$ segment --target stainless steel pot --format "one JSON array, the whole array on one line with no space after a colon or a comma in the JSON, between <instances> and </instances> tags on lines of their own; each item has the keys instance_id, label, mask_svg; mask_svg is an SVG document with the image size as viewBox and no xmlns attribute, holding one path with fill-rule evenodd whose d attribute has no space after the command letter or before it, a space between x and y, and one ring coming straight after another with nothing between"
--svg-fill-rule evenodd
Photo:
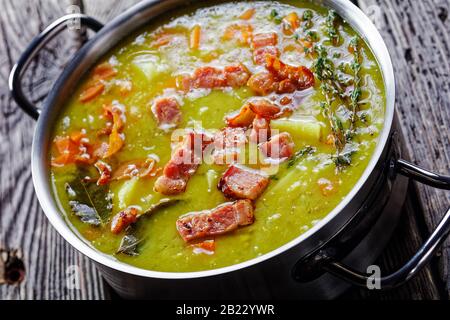
<instances>
[{"instance_id":1,"label":"stainless steel pot","mask_svg":"<svg viewBox=\"0 0 450 320\"><path fill-rule=\"evenodd\" d=\"M333 211L307 232L294 240L271 252L248 261L224 268L198 272L176 273L149 271L125 264L96 250L73 229L57 206L53 197L49 180L49 148L53 125L66 100L87 70L106 53L128 35L174 8L188 5L195 1L169 0L146 0L134 6L104 26L93 18L80 14L64 16L53 23L34 39L11 72L9 85L11 93L20 107L37 121L32 150L32 172L35 189L40 203L47 217L59 233L75 248L96 262L106 280L123 298L169 298L331 298L342 292L350 283L365 286L368 276L363 271L381 253L397 222L406 190L407 177L439 188L450 189L450 177L432 173L400 159L401 151L394 114L395 92L394 74L388 51L379 33L368 18L348 0L321 0L321 4L333 8L358 31L370 46L380 65L386 89L386 113L384 127L374 154L367 168L353 189ZM98 32L72 59L54 85L40 110L27 100L22 91L21 78L30 62L44 45L74 19L78 19L84 25ZM450 209L429 239L411 260L396 272L378 279L383 289L400 285L416 274L431 257L450 229Z\"/></svg>"}]
</instances>

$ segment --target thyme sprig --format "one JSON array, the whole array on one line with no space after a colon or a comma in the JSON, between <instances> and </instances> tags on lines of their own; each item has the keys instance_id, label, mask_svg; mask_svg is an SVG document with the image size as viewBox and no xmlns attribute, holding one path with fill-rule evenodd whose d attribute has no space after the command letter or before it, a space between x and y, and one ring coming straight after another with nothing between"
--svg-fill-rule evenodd
<instances>
[{"instance_id":1,"label":"thyme sprig","mask_svg":"<svg viewBox=\"0 0 450 320\"><path fill-rule=\"evenodd\" d=\"M304 31L308 30L312 28L313 24L312 18L313 18L313 11L308 9L304 11L302 16L303 24L303 29Z\"/></svg>"},{"instance_id":2,"label":"thyme sprig","mask_svg":"<svg viewBox=\"0 0 450 320\"><path fill-rule=\"evenodd\" d=\"M328 57L328 55L324 47L320 46L316 46L316 50L318 54L318 58L314 66L314 70L317 77L321 82L321 89L325 99L320 105L324 116L329 122L331 129L336 150L336 155L339 156L345 145L345 141L343 124L333 111L332 105L336 98L340 96L339 90L337 89L335 84L337 79L336 78L335 70L333 62Z\"/></svg>"},{"instance_id":3,"label":"thyme sprig","mask_svg":"<svg viewBox=\"0 0 450 320\"><path fill-rule=\"evenodd\" d=\"M325 33L327 36L329 40L334 46L338 46L341 42L341 38L340 34L338 30L338 23L340 19L339 15L333 10L329 10L325 22Z\"/></svg>"},{"instance_id":4,"label":"thyme sprig","mask_svg":"<svg viewBox=\"0 0 450 320\"><path fill-rule=\"evenodd\" d=\"M354 135L355 131L355 124L358 119L357 113L359 110L359 100L361 96L362 92L360 84L361 82L361 77L360 73L361 69L361 50L359 37L356 36L350 40L349 49L353 56L353 62L351 63L351 67L353 74L353 89L350 95L350 104L352 111L350 122L350 127L347 132L346 135L347 140L351 140Z\"/></svg>"},{"instance_id":5,"label":"thyme sprig","mask_svg":"<svg viewBox=\"0 0 450 320\"><path fill-rule=\"evenodd\" d=\"M305 147L296 152L292 158L288 161L287 167L289 168L295 165L299 160L305 156L310 155L316 152L316 148L315 148L311 146L305 146Z\"/></svg>"}]
</instances>

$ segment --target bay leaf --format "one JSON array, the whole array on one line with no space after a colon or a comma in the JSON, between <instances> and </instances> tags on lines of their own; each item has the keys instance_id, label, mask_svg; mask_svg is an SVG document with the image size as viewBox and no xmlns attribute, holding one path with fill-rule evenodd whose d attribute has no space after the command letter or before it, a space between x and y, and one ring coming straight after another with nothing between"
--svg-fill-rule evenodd
<instances>
[{"instance_id":1,"label":"bay leaf","mask_svg":"<svg viewBox=\"0 0 450 320\"><path fill-rule=\"evenodd\" d=\"M139 255L139 247L145 240L145 235L142 230L146 219L152 214L159 210L176 204L182 200L176 199L171 199L165 198L150 206L150 208L143 212L139 217L138 221L132 225L129 226L125 231L125 235L124 235L116 252L116 254L124 254L132 256L136 256Z\"/></svg>"},{"instance_id":2,"label":"bay leaf","mask_svg":"<svg viewBox=\"0 0 450 320\"><path fill-rule=\"evenodd\" d=\"M110 217L112 210L112 201L108 186L98 186L94 181L85 181L85 176L83 171L79 171L79 174L70 182L66 183L66 191L70 199L69 204L73 213L80 218L82 222L90 224L94 226L99 226L107 222Z\"/></svg>"}]
</instances>

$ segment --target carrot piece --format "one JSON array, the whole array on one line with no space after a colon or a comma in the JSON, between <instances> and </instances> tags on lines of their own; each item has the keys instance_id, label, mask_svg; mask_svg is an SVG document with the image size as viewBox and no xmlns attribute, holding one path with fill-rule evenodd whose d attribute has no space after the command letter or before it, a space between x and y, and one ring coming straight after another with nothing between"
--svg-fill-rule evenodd
<instances>
[{"instance_id":1,"label":"carrot piece","mask_svg":"<svg viewBox=\"0 0 450 320\"><path fill-rule=\"evenodd\" d=\"M94 80L103 80L108 79L114 77L117 73L117 71L113 68L111 64L107 62L106 62L97 66L94 70L94 74L93 76Z\"/></svg>"},{"instance_id":2,"label":"carrot piece","mask_svg":"<svg viewBox=\"0 0 450 320\"><path fill-rule=\"evenodd\" d=\"M111 130L111 134L109 135L109 139L108 148L106 152L103 156L104 159L110 157L121 149L124 144L124 139L121 133L122 129L123 129L122 112L119 108L112 106L104 106L104 111L108 114L107 118L112 118L113 124Z\"/></svg>"},{"instance_id":3,"label":"carrot piece","mask_svg":"<svg viewBox=\"0 0 450 320\"><path fill-rule=\"evenodd\" d=\"M195 25L191 31L190 38L190 49L195 50L199 48L200 42L201 33L201 29L200 25Z\"/></svg>"},{"instance_id":4,"label":"carrot piece","mask_svg":"<svg viewBox=\"0 0 450 320\"><path fill-rule=\"evenodd\" d=\"M82 92L79 98L79 102L85 103L90 101L96 98L104 92L105 86L103 83L98 82L89 87Z\"/></svg>"},{"instance_id":5,"label":"carrot piece","mask_svg":"<svg viewBox=\"0 0 450 320\"><path fill-rule=\"evenodd\" d=\"M94 161L92 154L92 146L85 140L82 139L85 138L85 134L77 131L78 132L73 132L70 136L60 137L56 137L53 142L57 152L59 156L52 158L51 165L55 167L58 167L73 163L90 164Z\"/></svg>"},{"instance_id":6,"label":"carrot piece","mask_svg":"<svg viewBox=\"0 0 450 320\"><path fill-rule=\"evenodd\" d=\"M291 13L287 15L284 19L285 23L286 21L287 26L285 26L284 30L283 30L285 34L292 34L300 25L300 20L297 14L298 13L292 12Z\"/></svg>"},{"instance_id":7,"label":"carrot piece","mask_svg":"<svg viewBox=\"0 0 450 320\"><path fill-rule=\"evenodd\" d=\"M230 40L236 37L237 34L239 34L239 39L238 39L241 44L248 44L252 38L253 34L253 28L251 25L245 24L243 25L233 24L228 26L227 27L224 33L222 38L225 40Z\"/></svg>"},{"instance_id":8,"label":"carrot piece","mask_svg":"<svg viewBox=\"0 0 450 320\"><path fill-rule=\"evenodd\" d=\"M193 244L191 246L193 247L193 251L195 254L199 254L201 253L210 255L215 253L215 243L214 239L210 239L212 240L206 240L202 242Z\"/></svg>"},{"instance_id":9,"label":"carrot piece","mask_svg":"<svg viewBox=\"0 0 450 320\"><path fill-rule=\"evenodd\" d=\"M317 183L322 194L322 195L326 197L336 193L338 191L337 188L336 184L329 180L325 178L320 178L317 182Z\"/></svg>"},{"instance_id":10,"label":"carrot piece","mask_svg":"<svg viewBox=\"0 0 450 320\"><path fill-rule=\"evenodd\" d=\"M256 10L253 8L249 8L251 9L246 10L239 18L243 20L248 20L252 18Z\"/></svg>"}]
</instances>

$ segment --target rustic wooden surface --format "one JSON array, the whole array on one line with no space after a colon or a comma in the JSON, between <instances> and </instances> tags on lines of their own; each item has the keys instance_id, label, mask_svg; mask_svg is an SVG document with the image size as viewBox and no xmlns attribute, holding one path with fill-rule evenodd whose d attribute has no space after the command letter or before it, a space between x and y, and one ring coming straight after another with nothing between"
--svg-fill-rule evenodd
<instances>
[{"instance_id":1,"label":"rustic wooden surface","mask_svg":"<svg viewBox=\"0 0 450 320\"><path fill-rule=\"evenodd\" d=\"M30 169L30 152L34 122L20 111L8 93L7 82L10 69L32 38L53 20L65 13L70 4L80 5L84 12L106 22L139 0L35 0L3 0L0 17L0 119L0 299L104 299L114 296L103 282L94 265L68 245L51 227L40 208L33 190ZM361 0L357 3L374 20L389 48L394 64L397 80L397 106L409 158L422 166L449 173L450 153L449 128L450 112L450 17L450 0ZM450 194L413 183L410 187L401 222L391 242L379 262L383 270L393 270L413 254L437 223L450 203ZM448 299L450 291L450 242L447 241L442 251L418 277L405 286L388 292L367 291L354 288L345 294L342 299ZM24 87L33 101L40 104L67 60L82 44L82 36L73 32L67 32L64 36L54 39L31 66ZM14 281L14 274L4 275L6 253L15 251L25 267L25 279L19 284L2 283L9 278ZM74 287L73 281L74 268L79 271L78 285Z\"/></svg>"}]
</instances>

